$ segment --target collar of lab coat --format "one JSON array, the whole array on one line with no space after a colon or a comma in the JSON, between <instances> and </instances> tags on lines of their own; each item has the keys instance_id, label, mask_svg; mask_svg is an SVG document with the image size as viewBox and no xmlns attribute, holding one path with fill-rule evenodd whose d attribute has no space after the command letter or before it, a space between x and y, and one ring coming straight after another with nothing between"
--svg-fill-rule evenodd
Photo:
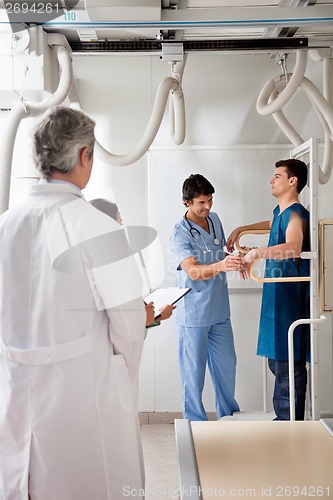
<instances>
[{"instance_id":1,"label":"collar of lab coat","mask_svg":"<svg viewBox=\"0 0 333 500\"><path fill-rule=\"evenodd\" d=\"M41 179L39 183L31 187L31 193L52 192L56 192L58 191L70 193L83 198L83 195L79 187L69 182L63 181L65 182L56 182L46 181L45 179Z\"/></svg>"}]
</instances>

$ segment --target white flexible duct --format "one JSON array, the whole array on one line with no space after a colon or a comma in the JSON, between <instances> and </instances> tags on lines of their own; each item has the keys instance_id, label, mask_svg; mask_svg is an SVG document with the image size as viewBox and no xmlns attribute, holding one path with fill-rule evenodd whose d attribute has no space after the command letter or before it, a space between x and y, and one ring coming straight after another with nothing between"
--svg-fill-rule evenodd
<instances>
[{"instance_id":1,"label":"white flexible duct","mask_svg":"<svg viewBox=\"0 0 333 500\"><path fill-rule=\"evenodd\" d=\"M318 117L328 137L333 141L333 109L329 106L327 101L320 92L318 88L307 78L303 77L300 86L305 92L311 102ZM279 122L281 129L285 132L287 136L295 146L302 144L303 140L297 133L279 109L273 116L277 123ZM275 88L269 99L273 99L278 92Z\"/></svg>"},{"instance_id":2,"label":"white flexible duct","mask_svg":"<svg viewBox=\"0 0 333 500\"><path fill-rule=\"evenodd\" d=\"M14 147L17 131L22 119L26 117L26 110L21 102L14 106L10 112L0 139L0 215L7 210L9 205L10 184L11 176L11 169Z\"/></svg>"},{"instance_id":3,"label":"white flexible duct","mask_svg":"<svg viewBox=\"0 0 333 500\"><path fill-rule=\"evenodd\" d=\"M70 107L76 109L80 111L82 111L82 109L79 98L77 90L75 78L73 78L72 85L70 91L68 95L68 99L70 102Z\"/></svg>"},{"instance_id":4,"label":"white flexible duct","mask_svg":"<svg viewBox=\"0 0 333 500\"><path fill-rule=\"evenodd\" d=\"M301 83L301 86L313 104L316 112L325 130L325 133L329 135L331 140L333 140L333 109L329 105L327 101L323 96L315 85L308 78L304 77Z\"/></svg>"},{"instance_id":5,"label":"white flexible duct","mask_svg":"<svg viewBox=\"0 0 333 500\"><path fill-rule=\"evenodd\" d=\"M182 89L182 81L185 63L187 55L185 55L183 61L177 63L172 66L172 77L176 79L179 85L178 90L171 92L171 96L169 110L169 114L170 130L172 139L175 144L179 145L183 143L185 139L185 132L186 128L185 117L185 106L184 97Z\"/></svg>"},{"instance_id":6,"label":"white flexible duct","mask_svg":"<svg viewBox=\"0 0 333 500\"><path fill-rule=\"evenodd\" d=\"M302 144L304 141L300 135L295 130L287 119L284 114L280 109L279 111L278 111L272 115L275 121L280 128L294 146L296 147Z\"/></svg>"},{"instance_id":7,"label":"white flexible duct","mask_svg":"<svg viewBox=\"0 0 333 500\"><path fill-rule=\"evenodd\" d=\"M277 124L287 137L290 141L296 147L300 145L304 142L302 138L296 131L292 126L285 116L281 109L272 115L274 119ZM278 90L274 89L270 97L269 102L277 97L277 91Z\"/></svg>"},{"instance_id":8,"label":"white flexible duct","mask_svg":"<svg viewBox=\"0 0 333 500\"><path fill-rule=\"evenodd\" d=\"M176 130L174 134L174 138L182 143L184 139L185 131L185 111L183 94L179 83L175 78L167 77L160 84L157 91L151 117L145 132L139 143L132 152L122 155L113 154L108 151L96 140L95 147L95 152L97 157L106 163L115 166L127 166L139 160L147 151L155 138L161 123L170 91L179 92L175 97L175 124ZM68 97L73 107L81 108L75 84L73 83L71 91Z\"/></svg>"},{"instance_id":9,"label":"white flexible duct","mask_svg":"<svg viewBox=\"0 0 333 500\"><path fill-rule=\"evenodd\" d=\"M170 123L170 130L172 139L175 144L179 145L183 143L185 138L186 125L185 120L185 106L184 97L182 89L171 93L171 98L169 111L170 113L169 117Z\"/></svg>"},{"instance_id":10,"label":"white flexible duct","mask_svg":"<svg viewBox=\"0 0 333 500\"><path fill-rule=\"evenodd\" d=\"M331 176L333 167L333 143L326 133L325 135L324 145L323 164L322 169L319 169L319 182L323 184L327 183ZM323 61L323 96L324 96L332 109L333 106L333 57L326 57Z\"/></svg>"},{"instance_id":11,"label":"white flexible duct","mask_svg":"<svg viewBox=\"0 0 333 500\"><path fill-rule=\"evenodd\" d=\"M125 166L133 163L140 159L145 154L152 143L159 129L164 113L169 94L169 91L178 89L178 81L170 77L166 77L160 84L158 88L152 113L151 117L146 130L137 147L131 152L124 155L116 155L109 152L96 141L96 154L100 159L109 164L116 166Z\"/></svg>"},{"instance_id":12,"label":"white flexible duct","mask_svg":"<svg viewBox=\"0 0 333 500\"><path fill-rule=\"evenodd\" d=\"M71 56L66 48L62 46L54 46L52 49L56 51L60 72L60 78L58 86L54 94L39 103L30 103L24 102L25 107L28 109L29 116L37 116L43 113L52 106L61 105L67 97L71 89L73 78L72 61Z\"/></svg>"},{"instance_id":13,"label":"white flexible duct","mask_svg":"<svg viewBox=\"0 0 333 500\"><path fill-rule=\"evenodd\" d=\"M307 64L307 53L303 51L298 51L296 55L296 62L294 72L284 90L272 101L268 103L270 97L276 85L275 79L268 81L264 86L257 100L257 111L262 115L270 115L282 108L290 99L294 95L304 76Z\"/></svg>"},{"instance_id":14,"label":"white flexible duct","mask_svg":"<svg viewBox=\"0 0 333 500\"><path fill-rule=\"evenodd\" d=\"M29 116L36 116L44 112L51 106L62 104L69 92L72 82L72 74L71 57L67 50L61 46L56 46L55 48L61 72L61 75L58 87L53 95L39 103L19 102L15 104L9 114L7 122L0 140L0 215L8 209L9 202L11 171L12 163L15 140L20 123L23 119Z\"/></svg>"},{"instance_id":15,"label":"white flexible duct","mask_svg":"<svg viewBox=\"0 0 333 500\"><path fill-rule=\"evenodd\" d=\"M296 61L295 72L293 75L287 75L287 78L291 77L288 83L280 95L275 87L277 79L267 82L259 95L257 103L257 109L260 114L272 114L276 122L291 142L296 146L301 145L304 141L292 126L281 110L282 106L292 97L297 89L296 83L302 88L311 102L318 117L324 129L325 135L325 141L323 167L319 169L319 182L324 185L330 178L332 172L333 162L333 149L332 145L333 135L332 83L333 73L333 61L329 57L324 60L323 72L324 88L324 96L310 80L303 75L305 71L303 57L298 56L304 52L298 52Z\"/></svg>"}]
</instances>

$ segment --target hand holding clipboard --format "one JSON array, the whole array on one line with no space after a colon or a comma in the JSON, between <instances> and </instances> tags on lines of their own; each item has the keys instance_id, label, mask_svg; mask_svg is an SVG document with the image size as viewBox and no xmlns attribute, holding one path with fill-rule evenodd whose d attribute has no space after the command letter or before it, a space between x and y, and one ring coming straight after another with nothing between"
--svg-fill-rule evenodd
<instances>
[{"instance_id":1,"label":"hand holding clipboard","mask_svg":"<svg viewBox=\"0 0 333 500\"><path fill-rule=\"evenodd\" d=\"M159 317L164 306L169 305L167 304L173 305L179 300L187 294L192 288L168 287L170 288L158 288L153 291L144 298L144 302L147 304L153 301L155 310L155 318Z\"/></svg>"}]
</instances>

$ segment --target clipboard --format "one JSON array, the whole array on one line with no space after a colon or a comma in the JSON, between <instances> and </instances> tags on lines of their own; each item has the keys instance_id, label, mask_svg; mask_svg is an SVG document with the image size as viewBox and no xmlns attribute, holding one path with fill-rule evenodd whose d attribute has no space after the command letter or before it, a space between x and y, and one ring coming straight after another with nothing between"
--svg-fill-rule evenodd
<instances>
[{"instance_id":1,"label":"clipboard","mask_svg":"<svg viewBox=\"0 0 333 500\"><path fill-rule=\"evenodd\" d=\"M164 306L170 304L174 305L177 302L189 292L190 292L191 288L173 287L169 287L165 288L158 288L149 294L144 298L144 302L147 304L153 301L155 310L155 319L160 315L160 309Z\"/></svg>"}]
</instances>

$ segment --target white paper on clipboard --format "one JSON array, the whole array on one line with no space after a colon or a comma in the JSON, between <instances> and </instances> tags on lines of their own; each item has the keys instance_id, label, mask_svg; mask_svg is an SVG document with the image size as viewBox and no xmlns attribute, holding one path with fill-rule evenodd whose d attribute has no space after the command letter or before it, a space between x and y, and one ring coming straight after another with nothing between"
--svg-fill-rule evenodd
<instances>
[{"instance_id":1,"label":"white paper on clipboard","mask_svg":"<svg viewBox=\"0 0 333 500\"><path fill-rule=\"evenodd\" d=\"M158 288L149 294L143 299L146 304L153 302L155 311L155 318L160 315L160 309L164 306L170 304L174 304L188 293L192 288L172 287L166 288Z\"/></svg>"}]
</instances>

